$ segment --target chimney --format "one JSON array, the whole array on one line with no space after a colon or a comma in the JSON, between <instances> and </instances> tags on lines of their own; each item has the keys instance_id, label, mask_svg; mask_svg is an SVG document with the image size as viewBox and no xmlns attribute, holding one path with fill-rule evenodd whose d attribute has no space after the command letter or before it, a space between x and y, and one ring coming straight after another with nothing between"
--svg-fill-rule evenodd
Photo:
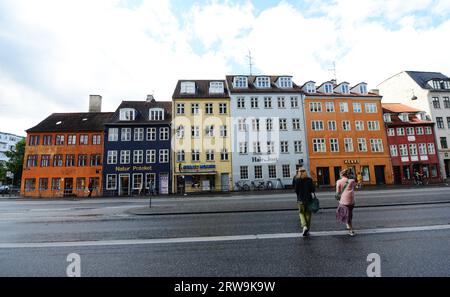
<instances>
[{"instance_id":1,"label":"chimney","mask_svg":"<svg viewBox=\"0 0 450 297\"><path fill-rule=\"evenodd\" d=\"M380 95L379 89L372 89L371 88L370 93L373 93L377 95Z\"/></svg>"},{"instance_id":2,"label":"chimney","mask_svg":"<svg viewBox=\"0 0 450 297\"><path fill-rule=\"evenodd\" d=\"M332 79L331 81L333 85L334 88L337 84L337 80L336 79Z\"/></svg>"},{"instance_id":3,"label":"chimney","mask_svg":"<svg viewBox=\"0 0 450 297\"><path fill-rule=\"evenodd\" d=\"M147 95L147 97L146 101L149 102L155 102L156 101L153 95Z\"/></svg>"},{"instance_id":4,"label":"chimney","mask_svg":"<svg viewBox=\"0 0 450 297\"><path fill-rule=\"evenodd\" d=\"M90 95L89 102L89 112L101 112L102 98L102 96L98 95Z\"/></svg>"}]
</instances>

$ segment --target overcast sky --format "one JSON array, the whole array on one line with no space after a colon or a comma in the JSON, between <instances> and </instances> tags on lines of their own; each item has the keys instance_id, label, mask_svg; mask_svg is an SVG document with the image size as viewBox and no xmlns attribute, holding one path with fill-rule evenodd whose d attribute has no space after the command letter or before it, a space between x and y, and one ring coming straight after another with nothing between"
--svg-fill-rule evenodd
<instances>
[{"instance_id":1,"label":"overcast sky","mask_svg":"<svg viewBox=\"0 0 450 297\"><path fill-rule=\"evenodd\" d=\"M250 49L254 58L254 72L262 74L291 74L299 85L311 79L319 83L333 78L332 65L336 63L338 81L347 81L353 85L363 81L373 88L383 80L404 70L438 71L450 76L450 0L344 0L340 1L320 0L288 1L262 0L244 1L128 0L0 0L0 131L25 135L24 130L37 124L51 113L87 111L89 94L103 95L103 111L114 111L122 100L144 100L147 94L153 93L157 100L170 101L177 79L224 79L226 74L249 74L247 55Z\"/></svg>"}]
</instances>

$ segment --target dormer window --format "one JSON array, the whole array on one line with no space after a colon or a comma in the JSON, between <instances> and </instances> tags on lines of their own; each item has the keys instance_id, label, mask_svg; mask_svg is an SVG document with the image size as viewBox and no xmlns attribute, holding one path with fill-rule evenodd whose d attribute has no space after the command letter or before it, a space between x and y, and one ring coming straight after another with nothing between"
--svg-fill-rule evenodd
<instances>
[{"instance_id":1,"label":"dormer window","mask_svg":"<svg viewBox=\"0 0 450 297\"><path fill-rule=\"evenodd\" d=\"M393 120L391 120L391 115L390 113L386 113L382 116L384 117L384 121L388 123L389 123Z\"/></svg>"},{"instance_id":2,"label":"dormer window","mask_svg":"<svg viewBox=\"0 0 450 297\"><path fill-rule=\"evenodd\" d=\"M223 94L224 92L224 86L223 82L210 82L209 91L210 94Z\"/></svg>"},{"instance_id":3,"label":"dormer window","mask_svg":"<svg viewBox=\"0 0 450 297\"><path fill-rule=\"evenodd\" d=\"M290 77L280 77L278 80L278 87L281 88L291 88L293 87L292 78Z\"/></svg>"},{"instance_id":4,"label":"dormer window","mask_svg":"<svg viewBox=\"0 0 450 297\"><path fill-rule=\"evenodd\" d=\"M402 122L409 122L409 114L407 113L402 113L398 115L400 116L399 117Z\"/></svg>"},{"instance_id":5,"label":"dormer window","mask_svg":"<svg viewBox=\"0 0 450 297\"><path fill-rule=\"evenodd\" d=\"M307 83L306 86L306 92L309 93L315 93L316 91L315 83L311 82L309 83Z\"/></svg>"},{"instance_id":6,"label":"dormer window","mask_svg":"<svg viewBox=\"0 0 450 297\"><path fill-rule=\"evenodd\" d=\"M181 86L180 93L183 94L195 94L195 82L181 82Z\"/></svg>"},{"instance_id":7,"label":"dormer window","mask_svg":"<svg viewBox=\"0 0 450 297\"><path fill-rule=\"evenodd\" d=\"M425 112L421 112L419 113L418 114L418 118L423 121L429 120L427 118L427 116Z\"/></svg>"},{"instance_id":8,"label":"dormer window","mask_svg":"<svg viewBox=\"0 0 450 297\"><path fill-rule=\"evenodd\" d=\"M442 84L442 88L445 89L450 90L450 81L443 81Z\"/></svg>"},{"instance_id":9,"label":"dormer window","mask_svg":"<svg viewBox=\"0 0 450 297\"><path fill-rule=\"evenodd\" d=\"M248 88L248 81L247 77L243 76L236 76L238 77L234 77L233 86L235 88Z\"/></svg>"},{"instance_id":10,"label":"dormer window","mask_svg":"<svg viewBox=\"0 0 450 297\"><path fill-rule=\"evenodd\" d=\"M269 88L270 86L270 81L269 77L257 77L256 82L256 87L259 88Z\"/></svg>"},{"instance_id":11,"label":"dormer window","mask_svg":"<svg viewBox=\"0 0 450 297\"><path fill-rule=\"evenodd\" d=\"M164 120L164 109L160 108L154 108L149 110L149 120L152 121L160 121Z\"/></svg>"},{"instance_id":12,"label":"dormer window","mask_svg":"<svg viewBox=\"0 0 450 297\"><path fill-rule=\"evenodd\" d=\"M433 79L432 84L433 89L440 89L441 86L439 81L435 80L434 81Z\"/></svg>"},{"instance_id":13,"label":"dormer window","mask_svg":"<svg viewBox=\"0 0 450 297\"><path fill-rule=\"evenodd\" d=\"M328 94L331 94L333 92L333 88L332 84L327 83L327 84L324 85L324 92Z\"/></svg>"},{"instance_id":14,"label":"dormer window","mask_svg":"<svg viewBox=\"0 0 450 297\"><path fill-rule=\"evenodd\" d=\"M349 92L349 88L348 84L342 84L341 87L341 93L344 94L348 94Z\"/></svg>"},{"instance_id":15,"label":"dormer window","mask_svg":"<svg viewBox=\"0 0 450 297\"><path fill-rule=\"evenodd\" d=\"M124 109L120 109L120 121L134 121L135 119L135 110L131 108L122 108Z\"/></svg>"},{"instance_id":16,"label":"dormer window","mask_svg":"<svg viewBox=\"0 0 450 297\"><path fill-rule=\"evenodd\" d=\"M365 84L360 84L359 87L359 93L362 94L367 94L367 85Z\"/></svg>"}]
</instances>

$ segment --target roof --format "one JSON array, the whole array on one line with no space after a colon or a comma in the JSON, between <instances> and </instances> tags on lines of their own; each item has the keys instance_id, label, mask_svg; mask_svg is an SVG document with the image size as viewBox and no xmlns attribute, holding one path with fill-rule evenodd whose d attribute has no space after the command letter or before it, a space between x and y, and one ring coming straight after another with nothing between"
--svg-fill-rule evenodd
<instances>
[{"instance_id":1,"label":"roof","mask_svg":"<svg viewBox=\"0 0 450 297\"><path fill-rule=\"evenodd\" d=\"M218 98L216 99L225 98L229 98L228 90L224 80L179 80L176 86L172 97L173 99L194 98L212 98L210 99ZM194 94L181 94L181 82L195 82L196 89ZM222 82L224 85L224 93L217 93L209 94L209 88L210 82Z\"/></svg>"},{"instance_id":2,"label":"roof","mask_svg":"<svg viewBox=\"0 0 450 297\"><path fill-rule=\"evenodd\" d=\"M146 124L155 123L171 123L171 116L172 102L168 101L157 101L153 100L151 101L122 101L122 102L107 123L107 124L120 123L132 124L143 123L148 123ZM165 110L165 115L163 121L149 121L149 110L153 108L161 108ZM131 108L136 110L135 121L120 121L120 110L124 108Z\"/></svg>"},{"instance_id":3,"label":"roof","mask_svg":"<svg viewBox=\"0 0 450 297\"><path fill-rule=\"evenodd\" d=\"M293 82L293 88L279 88L276 83L280 77L293 77L289 75L279 75L275 76L271 75L260 75L256 76L240 75L229 75L225 77L231 93L303 93L302 89L298 85ZM257 88L254 84L257 77L270 77L270 88ZM234 88L233 83L234 77L243 77L241 76L247 77L248 83L248 88Z\"/></svg>"},{"instance_id":4,"label":"roof","mask_svg":"<svg viewBox=\"0 0 450 297\"><path fill-rule=\"evenodd\" d=\"M111 117L113 113L100 112L98 113L56 113L52 114L41 122L36 126L25 131L27 132L63 132L104 131L104 125Z\"/></svg>"},{"instance_id":5,"label":"roof","mask_svg":"<svg viewBox=\"0 0 450 297\"><path fill-rule=\"evenodd\" d=\"M382 103L383 112L386 113L418 113L423 111L403 104L397 103Z\"/></svg>"},{"instance_id":6,"label":"roof","mask_svg":"<svg viewBox=\"0 0 450 297\"><path fill-rule=\"evenodd\" d=\"M450 78L439 72L432 72L412 71L405 71L418 85L424 89L434 89L427 84L430 80L446 80L450 81Z\"/></svg>"}]
</instances>

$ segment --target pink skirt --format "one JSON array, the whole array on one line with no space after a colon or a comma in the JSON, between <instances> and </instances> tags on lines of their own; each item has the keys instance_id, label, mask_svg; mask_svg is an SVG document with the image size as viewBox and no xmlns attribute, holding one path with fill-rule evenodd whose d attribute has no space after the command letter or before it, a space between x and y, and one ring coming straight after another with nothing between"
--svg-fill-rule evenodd
<instances>
[{"instance_id":1,"label":"pink skirt","mask_svg":"<svg viewBox=\"0 0 450 297\"><path fill-rule=\"evenodd\" d=\"M339 205L336 211L336 217L337 221L338 221L345 224L351 224L352 222L354 205L345 205L339 204Z\"/></svg>"}]
</instances>

